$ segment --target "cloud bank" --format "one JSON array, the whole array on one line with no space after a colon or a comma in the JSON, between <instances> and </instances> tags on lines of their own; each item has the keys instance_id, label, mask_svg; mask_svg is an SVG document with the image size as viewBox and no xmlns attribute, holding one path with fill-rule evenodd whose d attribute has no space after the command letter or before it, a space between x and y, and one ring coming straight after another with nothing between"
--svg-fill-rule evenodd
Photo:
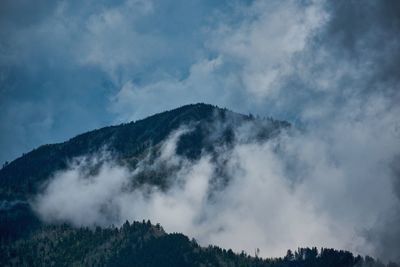
<instances>
[{"instance_id":1,"label":"cloud bank","mask_svg":"<svg viewBox=\"0 0 400 267\"><path fill-rule=\"evenodd\" d=\"M380 223L393 221L393 209L399 209L400 203L392 187L392 174L383 172L386 168L382 153L375 151L367 162L351 155L342 161L346 142L339 146L344 140L338 140L334 149L318 132L305 134L297 131L284 133L268 141L258 142L248 136L249 131L243 127L236 130L237 139L233 148L219 147L217 158L206 153L196 162L175 154L176 145L181 135L190 130L182 129L172 134L161 147L160 157L151 163L145 158L134 171L115 163L108 156L84 157L73 162L68 170L56 173L45 189L32 204L44 221L55 222L67 221L77 226L100 226L120 225L127 220L138 220L149 219L154 223L159 222L169 232L182 232L197 239L203 245L213 244L232 248L239 252L244 250L251 254L259 247L263 256L283 256L287 249L302 246L333 247L396 260L397 252L389 246L379 250L383 236L381 232L399 231L394 224L392 229L381 228ZM133 186L136 177L144 170L160 166L169 167L171 171L163 178L171 182L166 190L147 184L137 187ZM364 143L369 141L370 136L362 136L358 131L349 133L349 142L362 138L358 153L366 153ZM90 172L91 168L100 163L101 167L95 172ZM227 184L221 175L221 167L225 176L229 177Z\"/></svg>"}]
</instances>

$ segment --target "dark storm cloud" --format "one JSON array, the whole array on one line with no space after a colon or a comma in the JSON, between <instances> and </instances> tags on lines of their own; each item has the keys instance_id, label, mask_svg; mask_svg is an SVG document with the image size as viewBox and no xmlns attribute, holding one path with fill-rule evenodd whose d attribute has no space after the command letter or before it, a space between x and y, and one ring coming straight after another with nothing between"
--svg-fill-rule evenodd
<instances>
[{"instance_id":1,"label":"dark storm cloud","mask_svg":"<svg viewBox=\"0 0 400 267\"><path fill-rule=\"evenodd\" d=\"M400 32L400 3L397 1L332 1L327 4L329 9L332 10L330 23L318 41L327 45L333 54L349 57L359 64L374 64L374 71L373 75L364 77L368 85L364 90L373 90L373 86L377 86L376 82L394 82L398 84L400 78L398 72L400 65L400 42L398 36Z\"/></svg>"},{"instance_id":2,"label":"dark storm cloud","mask_svg":"<svg viewBox=\"0 0 400 267\"><path fill-rule=\"evenodd\" d=\"M382 151L372 150L366 154L353 155L360 158L365 162L371 162L380 163L376 167L375 179L383 181L386 174L391 183L394 194L399 194L398 154L400 150L400 141L398 133L399 122L398 118L400 98L400 6L398 1L332 1L327 3L326 7L330 15L329 21L319 34L311 42L310 47L313 55L321 55L322 61L312 66L311 70L315 73L313 77L315 81L322 77L330 82L326 92L319 94L318 89L322 87L317 85L318 98L323 104L331 107L309 107L316 102L308 101L306 108L312 113L311 118L318 118L316 122L324 127L334 127L346 121L352 125L352 131L360 127L370 134L376 132L373 139L364 145L378 148ZM389 210L384 213L383 209L373 228L366 229L366 235L376 254L385 259L400 260L398 249L400 242L400 203L398 199L388 204ZM356 145L352 144L344 151L351 154L358 150ZM372 187L371 183L363 183L359 185L367 191ZM372 153L380 153L384 157L380 159L376 158L371 161ZM346 138L347 133L335 133L336 137ZM347 157L343 155L339 160L343 160ZM307 119L306 123L314 121ZM324 123L320 120L330 120Z\"/></svg>"}]
</instances>

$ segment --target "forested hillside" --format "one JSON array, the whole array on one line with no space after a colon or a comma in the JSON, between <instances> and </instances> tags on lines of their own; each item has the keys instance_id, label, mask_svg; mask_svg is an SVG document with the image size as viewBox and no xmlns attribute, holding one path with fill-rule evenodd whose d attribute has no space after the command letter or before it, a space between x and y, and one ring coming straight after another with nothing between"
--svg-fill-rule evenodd
<instances>
[{"instance_id":1,"label":"forested hillside","mask_svg":"<svg viewBox=\"0 0 400 267\"><path fill-rule=\"evenodd\" d=\"M253 255L248 255L243 252L238 254L229 249L224 249L214 246L200 247L194 239L190 240L187 236L179 233L166 234L159 224L153 226L150 221L127 223L119 228L113 227L103 229L99 227L93 229L85 228L74 228L67 225L55 225L43 226L28 238L19 240L11 244L5 240L1 240L0 254L0 266L150 266L182 266L239 266L286 267L315 267L319 266L330 267L399 267L393 263L385 265L370 257L355 256L349 252L323 248L319 250L315 248L299 248L293 252L289 250L285 257L264 259Z\"/></svg>"},{"instance_id":2,"label":"forested hillside","mask_svg":"<svg viewBox=\"0 0 400 267\"><path fill-rule=\"evenodd\" d=\"M160 113L138 121L99 129L79 135L63 143L44 145L3 166L0 172L0 199L26 199L31 195L37 193L41 185L52 173L65 169L68 165L69 161L75 157L96 153L104 149L112 153L114 158L134 169L138 161L149 148L155 148L175 130L183 126L194 127L193 131L182 136L177 148L177 153L186 156L191 159L196 159L203 149L211 152L216 145L221 143L228 144L233 141L233 129L248 121L252 121L259 126L258 138L268 138L281 129L290 126L288 122L269 119L256 119L251 115L244 115L206 104L195 104L184 106L173 110ZM223 132L218 133L212 141L207 139L213 132L214 123L221 123L225 123ZM163 181L154 181L159 184Z\"/></svg>"}]
</instances>

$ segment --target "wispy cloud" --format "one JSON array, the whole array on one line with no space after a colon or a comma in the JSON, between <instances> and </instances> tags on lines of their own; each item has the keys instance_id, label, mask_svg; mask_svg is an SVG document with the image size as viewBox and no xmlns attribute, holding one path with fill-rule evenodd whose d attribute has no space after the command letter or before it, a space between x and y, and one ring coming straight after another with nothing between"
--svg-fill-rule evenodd
<instances>
[{"instance_id":1,"label":"wispy cloud","mask_svg":"<svg viewBox=\"0 0 400 267\"><path fill-rule=\"evenodd\" d=\"M319 132L304 133L290 131L271 140L260 143L249 137L248 127L236 128L236 142L232 148L220 147L216 158L206 153L196 162L174 153L179 138L187 129L176 132L161 146L160 156L154 161L144 160L134 172L130 171L125 167L113 163L111 158L103 162L99 170L93 174L87 170L99 159L85 159L78 164L73 164L68 170L56 173L44 191L33 204L37 212L47 221L68 221L78 226L122 224L126 219L133 220L150 219L163 225L167 231L183 232L199 240L201 244L214 244L233 248L238 251L244 250L250 253L256 248L260 248L264 256L282 256L287 249L299 246L320 246L347 249L360 253L395 258L396 254L383 254L377 248L381 235L378 223L393 220L392 210L399 207L399 201L392 188L392 175L386 171L384 149L364 148L370 137L356 131L349 133L345 138L351 143L357 140L364 140L348 149L348 143L333 139ZM170 169L160 178L171 182L166 190L149 184L138 187L132 187L138 174L153 167ZM376 239L370 239L371 233L380 236ZM389 247L385 247L385 252L394 251Z\"/></svg>"}]
</instances>

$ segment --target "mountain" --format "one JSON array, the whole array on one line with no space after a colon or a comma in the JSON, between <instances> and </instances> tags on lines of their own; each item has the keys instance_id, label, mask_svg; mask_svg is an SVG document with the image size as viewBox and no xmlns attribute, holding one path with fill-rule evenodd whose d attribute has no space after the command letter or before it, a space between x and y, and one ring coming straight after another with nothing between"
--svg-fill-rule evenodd
<instances>
[{"instance_id":1,"label":"mountain","mask_svg":"<svg viewBox=\"0 0 400 267\"><path fill-rule=\"evenodd\" d=\"M223 143L228 144L233 141L232 130L247 122L251 121L260 126L258 136L265 139L275 134L281 129L291 126L288 122L270 119L264 120L256 119L251 115L244 115L206 104L192 104L154 115L142 120L103 128L79 135L63 143L43 145L6 165L0 171L0 199L9 200L15 199L24 200L38 192L42 183L54 172L65 169L72 158L98 152L105 148L113 153L113 157L119 161L134 168L138 161L149 148L155 148L174 131L183 126L193 126L194 129L180 138L177 149L177 153L192 159L199 157L203 149L211 153L215 145ZM226 123L223 132L215 136L213 140L207 140L211 134L213 123Z\"/></svg>"},{"instance_id":2,"label":"mountain","mask_svg":"<svg viewBox=\"0 0 400 267\"><path fill-rule=\"evenodd\" d=\"M291 126L288 122L269 119L257 119L253 116L240 114L211 105L199 103L183 106L173 110L160 113L138 121L98 129L82 134L62 143L44 145L25 154L3 167L0 171L0 232L7 237L23 236L41 224L32 210L29 201L39 193L54 173L67 169L73 159L82 156L102 154L105 149L112 156L113 160L124 166L134 170L143 158L156 158L163 142L175 131L184 127L191 129L180 136L176 149L176 153L192 161L198 159L203 152L214 154L216 147L224 145L229 147L234 141L235 129L247 124L254 126L253 138L264 140L278 134L280 130ZM134 177L132 182L139 186L143 184L151 184L163 188L168 187L167 175L171 170L159 168L144 171Z\"/></svg>"},{"instance_id":3,"label":"mountain","mask_svg":"<svg viewBox=\"0 0 400 267\"><path fill-rule=\"evenodd\" d=\"M236 144L264 142L274 138L290 126L289 122L240 114L214 106L202 103L183 106L173 110L160 113L138 121L98 129L82 134L62 143L44 145L26 154L6 165L0 170L0 266L264 266L289 267L333 266L337 267L358 266L386 266L369 257L354 256L349 252L330 249L303 248L293 252L289 251L285 258L263 259L256 256L250 256L243 252L239 254L215 246L201 247L195 241L180 233L166 233L159 224L153 226L150 221L126 223L120 227L111 226L103 228L93 225L89 227L74 227L64 222L42 222L32 207L32 199L43 191L55 174L69 169L76 158L95 157L98 161L85 167L88 174L96 174L104 161L110 160L134 173L130 178L129 191L149 185L165 191L173 181L170 180L179 170L164 165L159 162L165 147L172 137L177 137L173 153L188 162L196 163L205 155L209 156L216 165L217 178L222 185L229 182L229 175L224 174L224 160L219 157L221 149L225 151L232 149ZM393 263L390 267L399 267Z\"/></svg>"}]
</instances>

